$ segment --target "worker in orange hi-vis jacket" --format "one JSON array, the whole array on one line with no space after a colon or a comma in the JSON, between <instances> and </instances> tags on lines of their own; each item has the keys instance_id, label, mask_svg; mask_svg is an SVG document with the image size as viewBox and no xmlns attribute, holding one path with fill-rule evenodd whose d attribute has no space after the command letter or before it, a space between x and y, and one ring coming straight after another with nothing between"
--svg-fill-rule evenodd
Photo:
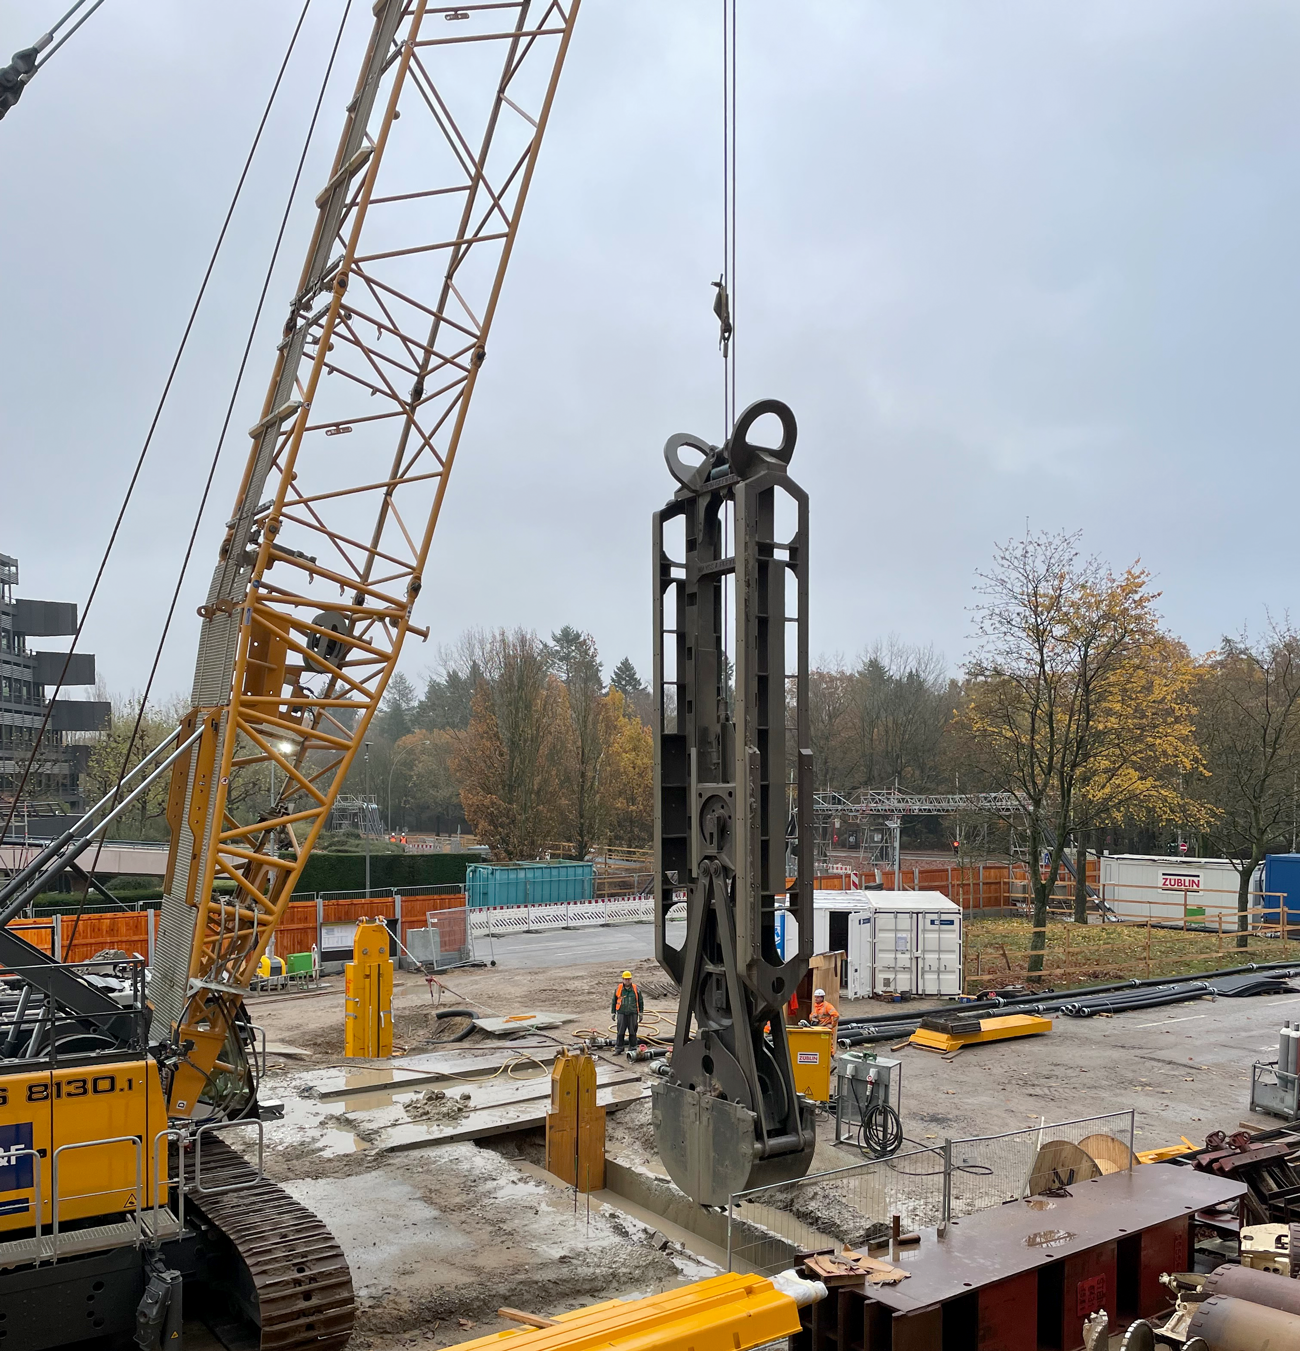
<instances>
[{"instance_id":1,"label":"worker in orange hi-vis jacket","mask_svg":"<svg viewBox=\"0 0 1300 1351\"><path fill-rule=\"evenodd\" d=\"M833 1041L836 1035L840 1018L837 1008L828 1001L824 989L816 989L814 993L810 1020L813 1026L819 1026L829 1029L832 1033Z\"/></svg>"},{"instance_id":2,"label":"worker in orange hi-vis jacket","mask_svg":"<svg viewBox=\"0 0 1300 1351\"><path fill-rule=\"evenodd\" d=\"M616 1015L616 1052L623 1052L625 1035L627 1039L627 1050L636 1049L639 1020L644 1011L643 998L637 986L633 983L630 971L624 971L620 983L615 990L611 1004L611 1014Z\"/></svg>"}]
</instances>

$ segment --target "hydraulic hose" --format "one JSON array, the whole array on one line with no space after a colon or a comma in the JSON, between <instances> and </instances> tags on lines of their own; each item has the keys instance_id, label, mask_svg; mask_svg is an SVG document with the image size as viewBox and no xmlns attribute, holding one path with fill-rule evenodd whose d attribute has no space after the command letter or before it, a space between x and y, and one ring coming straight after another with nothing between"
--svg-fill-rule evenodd
<instances>
[{"instance_id":1,"label":"hydraulic hose","mask_svg":"<svg viewBox=\"0 0 1300 1351\"><path fill-rule=\"evenodd\" d=\"M452 1036L435 1039L440 1044L452 1044L465 1040L474 1030L473 1020L478 1016L474 1011L464 1008L439 1010L435 1012L435 1020L440 1021L446 1018L463 1018L470 1020L465 1027Z\"/></svg>"}]
</instances>

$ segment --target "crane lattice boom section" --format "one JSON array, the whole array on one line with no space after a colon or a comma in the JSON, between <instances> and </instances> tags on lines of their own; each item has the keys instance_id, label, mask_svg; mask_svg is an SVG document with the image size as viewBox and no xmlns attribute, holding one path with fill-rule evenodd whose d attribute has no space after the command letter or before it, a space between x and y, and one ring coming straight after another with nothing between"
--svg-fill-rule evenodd
<instances>
[{"instance_id":1,"label":"crane lattice boom section","mask_svg":"<svg viewBox=\"0 0 1300 1351\"><path fill-rule=\"evenodd\" d=\"M814 794L814 814L818 818L840 817L851 821L876 816L936 815L946 816L970 813L1004 816L1019 815L1025 808L1015 793L943 794L920 794L886 790L860 790L848 795L831 792Z\"/></svg>"},{"instance_id":2,"label":"crane lattice boom section","mask_svg":"<svg viewBox=\"0 0 1300 1351\"><path fill-rule=\"evenodd\" d=\"M273 374L205 604L189 727L207 729L177 770L169 810L174 840L153 986L156 1035L193 1021L202 1001L210 1024L219 991L247 986L388 684L423 583L427 558L579 3L530 0L439 7L417 0L379 0L369 44L329 175L318 195L315 233L285 322ZM267 807L268 763L281 790ZM234 884L234 893L213 893L218 879Z\"/></svg>"}]
</instances>

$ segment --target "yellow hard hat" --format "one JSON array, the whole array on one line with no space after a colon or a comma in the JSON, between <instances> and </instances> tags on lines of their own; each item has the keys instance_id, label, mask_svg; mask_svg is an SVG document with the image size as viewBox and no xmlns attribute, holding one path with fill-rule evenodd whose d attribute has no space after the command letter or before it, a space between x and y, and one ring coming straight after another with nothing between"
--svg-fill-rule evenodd
<instances>
[{"instance_id":1,"label":"yellow hard hat","mask_svg":"<svg viewBox=\"0 0 1300 1351\"><path fill-rule=\"evenodd\" d=\"M629 971L625 971L621 974L623 979L631 979L633 974Z\"/></svg>"}]
</instances>

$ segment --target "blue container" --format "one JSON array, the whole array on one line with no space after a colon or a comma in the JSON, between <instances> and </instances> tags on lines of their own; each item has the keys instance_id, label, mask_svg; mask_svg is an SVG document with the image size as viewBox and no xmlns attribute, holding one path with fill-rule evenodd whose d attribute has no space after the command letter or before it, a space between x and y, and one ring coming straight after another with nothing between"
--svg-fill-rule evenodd
<instances>
[{"instance_id":1,"label":"blue container","mask_svg":"<svg viewBox=\"0 0 1300 1351\"><path fill-rule=\"evenodd\" d=\"M558 903L593 899L595 864L574 862L538 863L492 865L472 864L466 869L466 892L469 907L514 906Z\"/></svg>"},{"instance_id":2,"label":"blue container","mask_svg":"<svg viewBox=\"0 0 1300 1351\"><path fill-rule=\"evenodd\" d=\"M1296 937L1300 938L1300 854L1289 853L1265 856L1262 890L1266 893L1282 893L1282 898L1267 894L1260 899L1264 922L1270 924L1280 924L1279 899L1285 908L1285 921L1289 930L1294 930Z\"/></svg>"}]
</instances>

